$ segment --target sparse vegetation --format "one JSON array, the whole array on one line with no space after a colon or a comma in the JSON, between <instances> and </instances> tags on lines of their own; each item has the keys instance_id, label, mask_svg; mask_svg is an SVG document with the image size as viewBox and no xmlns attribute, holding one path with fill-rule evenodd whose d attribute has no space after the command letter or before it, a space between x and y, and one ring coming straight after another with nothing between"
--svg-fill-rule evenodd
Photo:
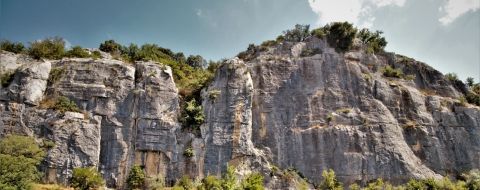
<instances>
[{"instance_id":1,"label":"sparse vegetation","mask_svg":"<svg viewBox=\"0 0 480 190\"><path fill-rule=\"evenodd\" d=\"M208 93L208 96L210 100L214 101L221 93L221 91L216 89L212 89L214 90L210 90Z\"/></svg>"},{"instance_id":2,"label":"sparse vegetation","mask_svg":"<svg viewBox=\"0 0 480 190\"><path fill-rule=\"evenodd\" d=\"M7 40L4 40L0 41L0 50L8 51L14 53L23 53L25 51L25 47L22 43L18 42L12 42Z\"/></svg>"},{"instance_id":3,"label":"sparse vegetation","mask_svg":"<svg viewBox=\"0 0 480 190\"><path fill-rule=\"evenodd\" d=\"M147 189L152 190L163 190L163 189L165 186L165 178L160 174L157 175L152 177L148 177L147 180Z\"/></svg>"},{"instance_id":4,"label":"sparse vegetation","mask_svg":"<svg viewBox=\"0 0 480 190\"><path fill-rule=\"evenodd\" d=\"M322 173L322 177L323 179L321 183L320 184L320 189L325 190L341 190L343 189L343 185L336 179L335 172L331 169L327 170L324 170Z\"/></svg>"},{"instance_id":5,"label":"sparse vegetation","mask_svg":"<svg viewBox=\"0 0 480 190\"><path fill-rule=\"evenodd\" d=\"M69 57L86 58L91 57L90 53L81 47L79 46L73 46L71 50L67 51L65 56L68 57Z\"/></svg>"},{"instance_id":6,"label":"sparse vegetation","mask_svg":"<svg viewBox=\"0 0 480 190\"><path fill-rule=\"evenodd\" d=\"M57 98L55 104L53 108L54 109L62 113L64 113L68 111L73 112L80 112L80 109L79 109L74 101L72 101L66 97L62 96L61 96Z\"/></svg>"},{"instance_id":7,"label":"sparse vegetation","mask_svg":"<svg viewBox=\"0 0 480 190\"><path fill-rule=\"evenodd\" d=\"M194 156L194 151L192 147L188 147L184 150L183 154L185 157L190 158Z\"/></svg>"},{"instance_id":8,"label":"sparse vegetation","mask_svg":"<svg viewBox=\"0 0 480 190\"><path fill-rule=\"evenodd\" d=\"M448 73L444 75L446 79L452 82L454 82L458 80L458 77L456 73Z\"/></svg>"},{"instance_id":9,"label":"sparse vegetation","mask_svg":"<svg viewBox=\"0 0 480 190\"><path fill-rule=\"evenodd\" d=\"M228 166L227 169L226 173L223 175L222 180L222 186L223 190L235 190L237 187L237 180L235 174L235 168L232 166Z\"/></svg>"},{"instance_id":10,"label":"sparse vegetation","mask_svg":"<svg viewBox=\"0 0 480 190\"><path fill-rule=\"evenodd\" d=\"M339 108L341 109L337 109L336 112L339 113L347 114L351 112L353 110L349 108Z\"/></svg>"},{"instance_id":11,"label":"sparse vegetation","mask_svg":"<svg viewBox=\"0 0 480 190\"><path fill-rule=\"evenodd\" d=\"M86 167L84 168L77 168L73 169L73 172L70 184L76 189L81 190L86 190L97 189L104 185L104 181L99 172L93 167Z\"/></svg>"},{"instance_id":12,"label":"sparse vegetation","mask_svg":"<svg viewBox=\"0 0 480 190\"><path fill-rule=\"evenodd\" d=\"M13 81L15 72L8 71L0 75L0 83L1 87L8 87L11 83Z\"/></svg>"},{"instance_id":13,"label":"sparse vegetation","mask_svg":"<svg viewBox=\"0 0 480 190\"><path fill-rule=\"evenodd\" d=\"M403 73L401 69L395 69L388 65L383 69L383 74L386 78L387 77L402 78L403 77Z\"/></svg>"},{"instance_id":14,"label":"sparse vegetation","mask_svg":"<svg viewBox=\"0 0 480 190\"><path fill-rule=\"evenodd\" d=\"M56 68L52 68L49 74L48 83L51 85L56 83L62 76L65 70L63 67L54 67Z\"/></svg>"},{"instance_id":15,"label":"sparse vegetation","mask_svg":"<svg viewBox=\"0 0 480 190\"><path fill-rule=\"evenodd\" d=\"M329 125L331 121L332 122L334 118L334 117L333 113L329 113L328 115L327 113L326 120Z\"/></svg>"},{"instance_id":16,"label":"sparse vegetation","mask_svg":"<svg viewBox=\"0 0 480 190\"><path fill-rule=\"evenodd\" d=\"M209 175L203 179L201 184L198 189L199 190L212 190L216 189L220 190L222 189L221 180L214 176L210 175Z\"/></svg>"},{"instance_id":17,"label":"sparse vegetation","mask_svg":"<svg viewBox=\"0 0 480 190\"><path fill-rule=\"evenodd\" d=\"M263 190L264 188L263 184L264 184L263 180L264 180L263 176L261 174L257 173L251 173L242 180L241 184L241 188L245 190Z\"/></svg>"},{"instance_id":18,"label":"sparse vegetation","mask_svg":"<svg viewBox=\"0 0 480 190\"><path fill-rule=\"evenodd\" d=\"M301 53L300 56L303 57L307 57L312 56L316 54L321 54L322 52L322 50L317 48L313 49L308 48L304 48Z\"/></svg>"},{"instance_id":19,"label":"sparse vegetation","mask_svg":"<svg viewBox=\"0 0 480 190\"><path fill-rule=\"evenodd\" d=\"M311 31L311 35L316 37L322 39L325 37L326 37L327 33L327 31L325 31L325 28L320 27L322 28L318 28Z\"/></svg>"},{"instance_id":20,"label":"sparse vegetation","mask_svg":"<svg viewBox=\"0 0 480 190\"><path fill-rule=\"evenodd\" d=\"M192 180L188 176L184 175L181 179L177 181L175 185L172 189L177 189L181 190L179 189L188 190L193 190L194 188L194 184Z\"/></svg>"},{"instance_id":21,"label":"sparse vegetation","mask_svg":"<svg viewBox=\"0 0 480 190\"><path fill-rule=\"evenodd\" d=\"M136 189L143 189L145 186L145 182L146 178L145 173L142 168L138 165L134 165L131 169L128 176L127 181L128 188L133 190Z\"/></svg>"}]
</instances>

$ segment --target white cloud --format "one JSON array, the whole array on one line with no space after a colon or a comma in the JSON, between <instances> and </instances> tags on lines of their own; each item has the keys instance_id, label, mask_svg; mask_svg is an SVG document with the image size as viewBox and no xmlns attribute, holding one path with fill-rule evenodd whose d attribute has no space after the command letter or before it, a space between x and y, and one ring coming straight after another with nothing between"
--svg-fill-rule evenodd
<instances>
[{"instance_id":1,"label":"white cloud","mask_svg":"<svg viewBox=\"0 0 480 190\"><path fill-rule=\"evenodd\" d=\"M196 11L196 15L200 17L202 16L202 10L201 9L197 9Z\"/></svg>"},{"instance_id":2,"label":"white cloud","mask_svg":"<svg viewBox=\"0 0 480 190\"><path fill-rule=\"evenodd\" d=\"M478 0L447 0L447 1L439 10L446 14L438 20L444 25L447 25L454 21L455 19L464 14L470 11L475 11L479 9L480 7L480 1Z\"/></svg>"},{"instance_id":3,"label":"white cloud","mask_svg":"<svg viewBox=\"0 0 480 190\"><path fill-rule=\"evenodd\" d=\"M321 25L332 22L339 21L346 21L351 22L358 26L369 27L372 25L375 18L372 13L375 9L386 6L398 6L400 7L404 5L406 0L338 0L334 1L328 0L308 0L310 6L313 12L315 12L319 17L317 24Z\"/></svg>"}]
</instances>

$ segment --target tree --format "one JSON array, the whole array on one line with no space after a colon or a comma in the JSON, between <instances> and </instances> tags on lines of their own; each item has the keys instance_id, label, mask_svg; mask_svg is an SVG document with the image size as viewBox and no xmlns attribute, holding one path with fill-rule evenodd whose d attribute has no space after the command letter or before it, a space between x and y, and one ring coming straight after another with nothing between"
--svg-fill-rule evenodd
<instances>
[{"instance_id":1,"label":"tree","mask_svg":"<svg viewBox=\"0 0 480 190\"><path fill-rule=\"evenodd\" d=\"M40 177L37 167L43 159L46 153L38 146L33 138L24 136L10 135L3 138L0 142L0 189L28 189L33 182L37 181Z\"/></svg>"},{"instance_id":2,"label":"tree","mask_svg":"<svg viewBox=\"0 0 480 190\"><path fill-rule=\"evenodd\" d=\"M446 75L445 73L445 78L450 81L453 82L457 81L458 79L458 77L456 73L447 73Z\"/></svg>"},{"instance_id":3,"label":"tree","mask_svg":"<svg viewBox=\"0 0 480 190\"><path fill-rule=\"evenodd\" d=\"M220 190L222 189L221 182L217 177L210 175L207 176L207 177L202 180L202 183L198 189L201 190Z\"/></svg>"},{"instance_id":4,"label":"tree","mask_svg":"<svg viewBox=\"0 0 480 190\"><path fill-rule=\"evenodd\" d=\"M145 174L143 170L140 166L136 165L134 165L131 169L128 176L127 180L127 184L130 190L131 189L142 189L145 185L145 178L146 178Z\"/></svg>"},{"instance_id":5,"label":"tree","mask_svg":"<svg viewBox=\"0 0 480 190\"><path fill-rule=\"evenodd\" d=\"M118 43L113 40L107 40L100 44L99 49L100 50L111 54L118 55L122 54L123 53L125 49L122 45Z\"/></svg>"},{"instance_id":6,"label":"tree","mask_svg":"<svg viewBox=\"0 0 480 190\"><path fill-rule=\"evenodd\" d=\"M310 34L309 30L310 26L308 25L304 25L296 24L294 29L284 31L284 39L288 41L299 42L304 41L308 36L309 38Z\"/></svg>"},{"instance_id":7,"label":"tree","mask_svg":"<svg viewBox=\"0 0 480 190\"><path fill-rule=\"evenodd\" d=\"M235 174L235 168L232 166L228 166L227 169L226 173L223 175L222 180L222 186L224 190L235 190L236 188L237 180Z\"/></svg>"},{"instance_id":8,"label":"tree","mask_svg":"<svg viewBox=\"0 0 480 190\"><path fill-rule=\"evenodd\" d=\"M474 82L474 78L470 77L469 76L466 80L466 84L470 87L473 87L475 83Z\"/></svg>"},{"instance_id":9,"label":"tree","mask_svg":"<svg viewBox=\"0 0 480 190\"><path fill-rule=\"evenodd\" d=\"M186 63L192 67L197 68L202 68L206 65L206 61L204 60L202 56L198 55L191 55L187 58Z\"/></svg>"},{"instance_id":10,"label":"tree","mask_svg":"<svg viewBox=\"0 0 480 190\"><path fill-rule=\"evenodd\" d=\"M73 57L84 58L91 57L88 51L87 51L81 47L79 46L73 46L71 50L67 51L66 56L69 57Z\"/></svg>"},{"instance_id":11,"label":"tree","mask_svg":"<svg viewBox=\"0 0 480 190\"><path fill-rule=\"evenodd\" d=\"M30 47L28 51L29 55L36 59L44 58L49 59L61 59L65 54L65 43L63 39L59 37L55 37L51 38L47 38L43 40L38 40L30 43Z\"/></svg>"},{"instance_id":12,"label":"tree","mask_svg":"<svg viewBox=\"0 0 480 190\"><path fill-rule=\"evenodd\" d=\"M241 185L244 190L262 190L264 189L263 182L264 179L262 175L258 173L251 173L251 174L247 176L242 180Z\"/></svg>"},{"instance_id":13,"label":"tree","mask_svg":"<svg viewBox=\"0 0 480 190\"><path fill-rule=\"evenodd\" d=\"M72 175L71 182L71 186L79 190L84 190L97 189L102 186L104 185L104 181L100 174L94 167L87 167L85 168L75 168Z\"/></svg>"},{"instance_id":14,"label":"tree","mask_svg":"<svg viewBox=\"0 0 480 190\"><path fill-rule=\"evenodd\" d=\"M353 42L353 41L356 35L357 29L353 27L353 25L347 22L335 22L330 25L325 26L324 28L328 31L327 34L327 40L329 44L335 47L337 51L347 51L352 48Z\"/></svg>"},{"instance_id":15,"label":"tree","mask_svg":"<svg viewBox=\"0 0 480 190\"><path fill-rule=\"evenodd\" d=\"M0 49L3 50L8 51L14 53L22 53L25 49L24 45L22 43L18 42L11 42L7 40L4 40L0 42Z\"/></svg>"},{"instance_id":16,"label":"tree","mask_svg":"<svg viewBox=\"0 0 480 190\"><path fill-rule=\"evenodd\" d=\"M327 170L324 170L322 173L323 180L320 185L320 189L329 190L341 190L343 189L343 185L336 179L335 172L331 169Z\"/></svg>"},{"instance_id":17,"label":"tree","mask_svg":"<svg viewBox=\"0 0 480 190\"><path fill-rule=\"evenodd\" d=\"M189 127L194 130L199 129L200 125L203 124L205 117L203 113L203 107L200 105L198 105L195 99L189 100L191 101L186 102L186 105L183 111L182 116L183 116L181 120L184 126Z\"/></svg>"},{"instance_id":18,"label":"tree","mask_svg":"<svg viewBox=\"0 0 480 190\"><path fill-rule=\"evenodd\" d=\"M384 33L381 31L370 32L368 29L362 29L358 34L358 36L363 43L367 45L367 52L370 53L375 53L383 51L387 44L387 42L384 37L383 37L380 35Z\"/></svg>"}]
</instances>

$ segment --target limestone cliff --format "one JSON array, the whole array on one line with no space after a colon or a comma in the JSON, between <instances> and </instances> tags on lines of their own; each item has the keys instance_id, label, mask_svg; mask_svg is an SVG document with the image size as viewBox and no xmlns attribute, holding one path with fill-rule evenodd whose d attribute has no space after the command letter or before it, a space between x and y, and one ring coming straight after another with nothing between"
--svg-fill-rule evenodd
<instances>
[{"instance_id":1,"label":"limestone cliff","mask_svg":"<svg viewBox=\"0 0 480 190\"><path fill-rule=\"evenodd\" d=\"M54 141L56 146L49 150L48 155L42 166L47 182L67 183L74 167L96 166L101 171L109 187L122 188L129 170L135 164L143 165L148 176L163 175L170 183L183 175L202 177L209 174L220 175L228 165L237 166L239 175L258 170L267 176L268 187L272 189L290 188L279 179L268 175L272 167L295 168L313 183L321 181L321 171L330 168L335 170L340 180L346 183L364 183L380 177L395 183L414 177L423 178L459 174L464 171L480 167L480 108L472 105L461 105L457 100L467 89L461 84L453 84L444 78L442 74L425 64L393 53L368 54L358 43L350 52L338 53L323 40L311 36L303 42L285 42L256 51L248 61L235 58L225 61L217 71L214 80L201 92L205 117L200 136L183 130L180 121L180 98L169 67L160 63L146 62L126 63L108 58L96 60L92 59L68 58L60 60L33 60L23 55L0 52L0 74L14 72L13 79L8 86L0 87L0 134L23 134ZM42 106L49 97L66 96L80 107L81 113L69 112L62 114ZM385 77L382 71L387 65L400 69L413 80ZM191 147L194 153L192 157L183 156L184 150Z\"/></svg>"}]
</instances>

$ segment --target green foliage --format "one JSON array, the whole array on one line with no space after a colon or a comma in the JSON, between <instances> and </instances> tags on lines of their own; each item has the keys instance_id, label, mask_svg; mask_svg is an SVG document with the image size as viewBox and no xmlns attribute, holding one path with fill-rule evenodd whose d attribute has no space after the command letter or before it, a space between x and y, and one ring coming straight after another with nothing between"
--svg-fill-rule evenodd
<instances>
[{"instance_id":1,"label":"green foliage","mask_svg":"<svg viewBox=\"0 0 480 190\"><path fill-rule=\"evenodd\" d=\"M480 170L476 169L475 169L463 175L466 181L466 187L471 190L480 190Z\"/></svg>"},{"instance_id":2,"label":"green foliage","mask_svg":"<svg viewBox=\"0 0 480 190\"><path fill-rule=\"evenodd\" d=\"M334 117L333 113L328 113L326 119L327 123L329 123L333 121Z\"/></svg>"},{"instance_id":3,"label":"green foliage","mask_svg":"<svg viewBox=\"0 0 480 190\"><path fill-rule=\"evenodd\" d=\"M384 51L385 46L386 48L387 42L384 37L383 37L380 35L384 33L381 31L370 32L368 29L363 29L359 31L358 36L361 41L366 45L367 45L367 52L370 53L376 53Z\"/></svg>"},{"instance_id":4,"label":"green foliage","mask_svg":"<svg viewBox=\"0 0 480 190\"><path fill-rule=\"evenodd\" d=\"M186 175L182 176L182 177L179 181L178 180L174 188L186 190L192 190L194 189L194 185L192 180L187 176Z\"/></svg>"},{"instance_id":5,"label":"green foliage","mask_svg":"<svg viewBox=\"0 0 480 190\"><path fill-rule=\"evenodd\" d=\"M25 51L25 47L22 43L18 42L11 42L7 40L2 40L4 41L0 41L0 49L6 51L8 51L14 53L23 53Z\"/></svg>"},{"instance_id":6,"label":"green foliage","mask_svg":"<svg viewBox=\"0 0 480 190\"><path fill-rule=\"evenodd\" d=\"M194 152L192 147L189 147L185 149L183 155L188 158L193 157L194 156Z\"/></svg>"},{"instance_id":7,"label":"green foliage","mask_svg":"<svg viewBox=\"0 0 480 190\"><path fill-rule=\"evenodd\" d=\"M322 28L318 28L311 31L311 35L316 37L322 39L325 37L326 37L327 33L327 31L325 31L325 28L320 27Z\"/></svg>"},{"instance_id":8,"label":"green foliage","mask_svg":"<svg viewBox=\"0 0 480 190\"><path fill-rule=\"evenodd\" d=\"M473 87L475 83L474 82L474 78L470 77L467 78L465 83L466 83L468 87Z\"/></svg>"},{"instance_id":9,"label":"green foliage","mask_svg":"<svg viewBox=\"0 0 480 190\"><path fill-rule=\"evenodd\" d=\"M207 177L202 180L202 184L197 188L200 190L220 190L222 189L221 180L214 176L210 175L207 176Z\"/></svg>"},{"instance_id":10,"label":"green foliage","mask_svg":"<svg viewBox=\"0 0 480 190\"><path fill-rule=\"evenodd\" d=\"M205 58L204 60L203 57L199 55L191 55L187 58L186 62L188 65L194 68L203 68L206 64Z\"/></svg>"},{"instance_id":11,"label":"green foliage","mask_svg":"<svg viewBox=\"0 0 480 190\"><path fill-rule=\"evenodd\" d=\"M224 174L222 178L222 182L221 187L222 185L223 190L235 190L237 186L237 181L235 173L235 168L232 166L228 166L227 169L226 173Z\"/></svg>"},{"instance_id":12,"label":"green foliage","mask_svg":"<svg viewBox=\"0 0 480 190\"><path fill-rule=\"evenodd\" d=\"M263 180L264 180L262 175L258 173L251 173L242 180L241 185L242 189L247 190L263 190L264 188L263 184L264 184Z\"/></svg>"},{"instance_id":13,"label":"green foliage","mask_svg":"<svg viewBox=\"0 0 480 190\"><path fill-rule=\"evenodd\" d=\"M84 168L77 168L73 169L73 172L71 180L70 185L76 189L80 190L84 190L97 189L104 185L104 181L99 172L93 167L88 167Z\"/></svg>"},{"instance_id":14,"label":"green foliage","mask_svg":"<svg viewBox=\"0 0 480 190\"><path fill-rule=\"evenodd\" d=\"M471 104L475 105L480 106L480 95L472 92L468 92L465 96L466 101Z\"/></svg>"},{"instance_id":15,"label":"green foliage","mask_svg":"<svg viewBox=\"0 0 480 190\"><path fill-rule=\"evenodd\" d=\"M44 157L45 153L36 143L34 139L30 137L13 135L9 135L4 137L0 142L0 189L29 189L32 183L39 180L40 176L37 167Z\"/></svg>"},{"instance_id":16,"label":"green foliage","mask_svg":"<svg viewBox=\"0 0 480 190\"><path fill-rule=\"evenodd\" d=\"M67 97L61 96L56 99L53 109L54 109L62 113L64 113L68 111L73 112L80 112L80 110L77 106L75 102L70 100Z\"/></svg>"},{"instance_id":17,"label":"green foliage","mask_svg":"<svg viewBox=\"0 0 480 190\"><path fill-rule=\"evenodd\" d=\"M203 111L203 107L200 105L198 105L197 101L194 99L189 100L191 101L186 102L186 104L182 112L182 116L181 121L184 127L188 127L190 129L194 130L198 130L203 123L205 118Z\"/></svg>"},{"instance_id":18,"label":"green foliage","mask_svg":"<svg viewBox=\"0 0 480 190\"><path fill-rule=\"evenodd\" d=\"M356 35L357 29L351 24L347 22L335 22L331 24L324 27L327 32L327 40L329 44L336 48L337 51L344 52L350 50L353 44L353 41Z\"/></svg>"},{"instance_id":19,"label":"green foliage","mask_svg":"<svg viewBox=\"0 0 480 190\"><path fill-rule=\"evenodd\" d=\"M303 41L308 37L310 36L309 27L311 26L307 25L304 25L296 24L294 29L284 31L284 40L289 41L295 42L299 42Z\"/></svg>"},{"instance_id":20,"label":"green foliage","mask_svg":"<svg viewBox=\"0 0 480 190\"><path fill-rule=\"evenodd\" d=\"M134 165L131 169L128 176L127 180L127 184L130 190L131 189L142 189L145 185L145 180L146 178L145 173L141 167L137 165Z\"/></svg>"},{"instance_id":21,"label":"green foliage","mask_svg":"<svg viewBox=\"0 0 480 190\"><path fill-rule=\"evenodd\" d=\"M270 47L274 46L278 44L278 42L274 40L268 40L261 43L263 44L259 45L264 48Z\"/></svg>"},{"instance_id":22,"label":"green foliage","mask_svg":"<svg viewBox=\"0 0 480 190\"><path fill-rule=\"evenodd\" d=\"M125 52L125 48L120 44L116 42L113 40L107 40L100 44L99 49L100 50L109 53L113 55L119 55Z\"/></svg>"},{"instance_id":23,"label":"green foliage","mask_svg":"<svg viewBox=\"0 0 480 190\"><path fill-rule=\"evenodd\" d=\"M360 190L361 189L359 185L355 183L354 183L349 186L349 190Z\"/></svg>"},{"instance_id":24,"label":"green foliage","mask_svg":"<svg viewBox=\"0 0 480 190\"><path fill-rule=\"evenodd\" d=\"M446 73L444 77L448 80L452 82L454 82L458 80L458 77L456 73Z\"/></svg>"},{"instance_id":25,"label":"green foliage","mask_svg":"<svg viewBox=\"0 0 480 190\"><path fill-rule=\"evenodd\" d=\"M320 185L320 189L325 190L341 190L343 189L343 185L337 180L334 171L331 169L327 170L324 170L322 173L323 180Z\"/></svg>"},{"instance_id":26,"label":"green foliage","mask_svg":"<svg viewBox=\"0 0 480 190\"><path fill-rule=\"evenodd\" d=\"M258 48L253 44L249 44L249 45L246 51L241 52L236 56L239 58L243 60L248 61L253 59L256 53L257 51L258 53Z\"/></svg>"},{"instance_id":27,"label":"green foliage","mask_svg":"<svg viewBox=\"0 0 480 190\"><path fill-rule=\"evenodd\" d=\"M95 59L101 59L102 57L101 53L98 51L93 51L91 55L92 58Z\"/></svg>"},{"instance_id":28,"label":"green foliage","mask_svg":"<svg viewBox=\"0 0 480 190\"><path fill-rule=\"evenodd\" d=\"M13 81L15 72L8 72L8 71L0 75L0 85L5 88L6 87L8 87L11 83Z\"/></svg>"},{"instance_id":29,"label":"green foliage","mask_svg":"<svg viewBox=\"0 0 480 190\"><path fill-rule=\"evenodd\" d=\"M63 67L54 67L56 68L52 68L49 74L48 82L51 86L51 84L55 84L62 76L65 70Z\"/></svg>"},{"instance_id":30,"label":"green foliage","mask_svg":"<svg viewBox=\"0 0 480 190\"><path fill-rule=\"evenodd\" d=\"M30 47L28 51L29 55L36 59L44 58L49 59L60 59L64 56L65 52L65 43L63 39L59 37L55 37L51 38L47 38L43 40L41 40L35 41L30 43Z\"/></svg>"},{"instance_id":31,"label":"green foliage","mask_svg":"<svg viewBox=\"0 0 480 190\"><path fill-rule=\"evenodd\" d=\"M214 101L221 93L221 91L216 89L212 89L214 90L210 90L208 93L209 96L208 96L210 100Z\"/></svg>"},{"instance_id":32,"label":"green foliage","mask_svg":"<svg viewBox=\"0 0 480 190\"><path fill-rule=\"evenodd\" d=\"M69 57L86 58L91 57L90 53L81 47L79 46L73 46L71 50L67 51L65 56L68 57Z\"/></svg>"},{"instance_id":33,"label":"green foliage","mask_svg":"<svg viewBox=\"0 0 480 190\"><path fill-rule=\"evenodd\" d=\"M403 77L403 73L401 69L394 69L389 65L387 65L383 70L383 74L386 78L387 77L402 78Z\"/></svg>"},{"instance_id":34,"label":"green foliage","mask_svg":"<svg viewBox=\"0 0 480 190\"><path fill-rule=\"evenodd\" d=\"M160 174L157 175L152 177L148 177L147 180L147 189L152 190L162 190L165 186L165 181L164 177Z\"/></svg>"}]
</instances>

